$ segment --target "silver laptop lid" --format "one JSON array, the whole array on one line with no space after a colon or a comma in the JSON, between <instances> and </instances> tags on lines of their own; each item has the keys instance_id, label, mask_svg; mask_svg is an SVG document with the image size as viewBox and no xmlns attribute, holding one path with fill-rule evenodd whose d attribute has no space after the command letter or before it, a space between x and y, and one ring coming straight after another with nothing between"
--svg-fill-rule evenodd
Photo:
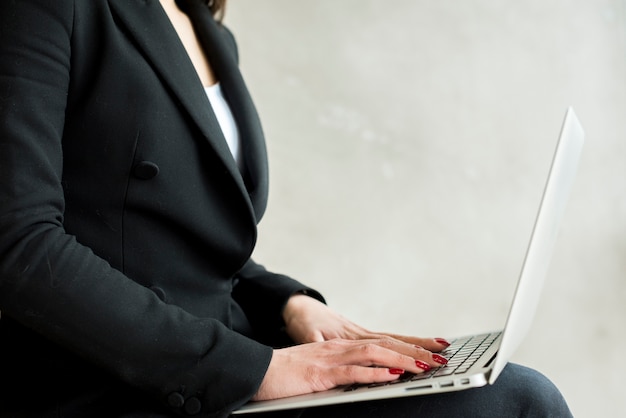
<instances>
[{"instance_id":1,"label":"silver laptop lid","mask_svg":"<svg viewBox=\"0 0 626 418\"><path fill-rule=\"evenodd\" d=\"M576 173L584 140L584 131L571 106L567 111L563 124L537 216L515 293L514 301L511 305L499 350L489 377L489 383L493 384L514 352L526 336L532 322L540 296L560 224Z\"/></svg>"}]
</instances>

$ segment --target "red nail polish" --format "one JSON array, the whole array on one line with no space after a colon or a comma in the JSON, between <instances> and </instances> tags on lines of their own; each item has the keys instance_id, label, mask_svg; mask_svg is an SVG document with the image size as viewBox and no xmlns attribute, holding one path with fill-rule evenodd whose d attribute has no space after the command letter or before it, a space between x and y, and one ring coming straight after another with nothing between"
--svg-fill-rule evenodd
<instances>
[{"instance_id":1,"label":"red nail polish","mask_svg":"<svg viewBox=\"0 0 626 418\"><path fill-rule=\"evenodd\" d=\"M450 346L451 344L446 340L442 338L435 338L435 341L440 344L445 346L446 347Z\"/></svg>"},{"instance_id":2,"label":"red nail polish","mask_svg":"<svg viewBox=\"0 0 626 418\"><path fill-rule=\"evenodd\" d=\"M400 375L404 373L405 371L405 370L398 368L391 368L389 369L388 369L390 374L395 375Z\"/></svg>"},{"instance_id":3,"label":"red nail polish","mask_svg":"<svg viewBox=\"0 0 626 418\"><path fill-rule=\"evenodd\" d=\"M426 363L419 360L416 360L415 362L417 367L418 367L424 370L425 371L427 371L431 369L431 366Z\"/></svg>"},{"instance_id":4,"label":"red nail polish","mask_svg":"<svg viewBox=\"0 0 626 418\"><path fill-rule=\"evenodd\" d=\"M437 354L432 354L432 357L434 361L443 365L446 365L448 362L448 360L442 356Z\"/></svg>"}]
</instances>

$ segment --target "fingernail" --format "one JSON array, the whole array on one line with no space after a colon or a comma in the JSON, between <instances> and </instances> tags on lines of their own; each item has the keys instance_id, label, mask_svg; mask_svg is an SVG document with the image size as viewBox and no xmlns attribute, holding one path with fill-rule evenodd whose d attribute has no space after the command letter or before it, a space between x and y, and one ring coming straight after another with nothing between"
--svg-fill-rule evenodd
<instances>
[{"instance_id":1,"label":"fingernail","mask_svg":"<svg viewBox=\"0 0 626 418\"><path fill-rule=\"evenodd\" d=\"M446 347L450 346L451 344L446 340L442 338L435 338L435 341L440 344L445 346Z\"/></svg>"},{"instance_id":2,"label":"fingernail","mask_svg":"<svg viewBox=\"0 0 626 418\"><path fill-rule=\"evenodd\" d=\"M424 370L425 371L427 371L431 369L431 366L426 363L419 360L416 360L415 362L416 366Z\"/></svg>"},{"instance_id":3,"label":"fingernail","mask_svg":"<svg viewBox=\"0 0 626 418\"><path fill-rule=\"evenodd\" d=\"M390 374L395 375L400 375L404 373L405 371L405 370L398 368L391 368L389 369L388 369Z\"/></svg>"},{"instance_id":4,"label":"fingernail","mask_svg":"<svg viewBox=\"0 0 626 418\"><path fill-rule=\"evenodd\" d=\"M448 359L438 354L433 354L433 360L440 364L448 364Z\"/></svg>"}]
</instances>

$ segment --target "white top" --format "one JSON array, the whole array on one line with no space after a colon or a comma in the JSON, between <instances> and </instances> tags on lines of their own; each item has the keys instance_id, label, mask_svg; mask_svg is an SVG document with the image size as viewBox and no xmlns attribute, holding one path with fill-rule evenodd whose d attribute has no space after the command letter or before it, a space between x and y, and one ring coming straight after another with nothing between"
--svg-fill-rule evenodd
<instances>
[{"instance_id":1,"label":"white top","mask_svg":"<svg viewBox=\"0 0 626 418\"><path fill-rule=\"evenodd\" d=\"M242 159L239 132L230 107L224 97L220 84L218 83L204 88L207 95L225 138L228 146L238 166L241 171L243 162Z\"/></svg>"}]
</instances>

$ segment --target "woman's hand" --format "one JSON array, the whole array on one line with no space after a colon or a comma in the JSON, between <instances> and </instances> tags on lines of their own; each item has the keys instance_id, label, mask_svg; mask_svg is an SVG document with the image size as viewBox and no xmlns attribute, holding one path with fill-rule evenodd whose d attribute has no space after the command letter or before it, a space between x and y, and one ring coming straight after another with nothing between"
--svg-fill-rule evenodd
<instances>
[{"instance_id":1,"label":"woman's hand","mask_svg":"<svg viewBox=\"0 0 626 418\"><path fill-rule=\"evenodd\" d=\"M419 346L432 352L438 352L449 346L448 342L441 338L420 338L387 333L373 332L353 323L319 301L305 295L300 294L291 296L282 314L286 325L286 330L291 339L298 344L325 341L337 338L352 340L392 338L410 344Z\"/></svg>"},{"instance_id":2,"label":"woman's hand","mask_svg":"<svg viewBox=\"0 0 626 418\"><path fill-rule=\"evenodd\" d=\"M391 338L367 340L354 340L338 339L299 345L287 348L274 350L273 356L263 381L253 400L267 400L327 390L342 385L357 383L366 383L385 382L395 380L404 372L420 373L442 364L434 360L431 353L419 347Z\"/></svg>"},{"instance_id":3,"label":"woman's hand","mask_svg":"<svg viewBox=\"0 0 626 418\"><path fill-rule=\"evenodd\" d=\"M403 372L420 373L447 363L446 359L432 351L440 351L450 344L441 339L409 337L392 334L371 332L346 319L322 303L305 295L295 295L288 301L283 314L288 335L299 345L287 348L275 350L265 377L253 400L273 399L326 390L342 385L357 383L375 383L396 380Z\"/></svg>"}]
</instances>

